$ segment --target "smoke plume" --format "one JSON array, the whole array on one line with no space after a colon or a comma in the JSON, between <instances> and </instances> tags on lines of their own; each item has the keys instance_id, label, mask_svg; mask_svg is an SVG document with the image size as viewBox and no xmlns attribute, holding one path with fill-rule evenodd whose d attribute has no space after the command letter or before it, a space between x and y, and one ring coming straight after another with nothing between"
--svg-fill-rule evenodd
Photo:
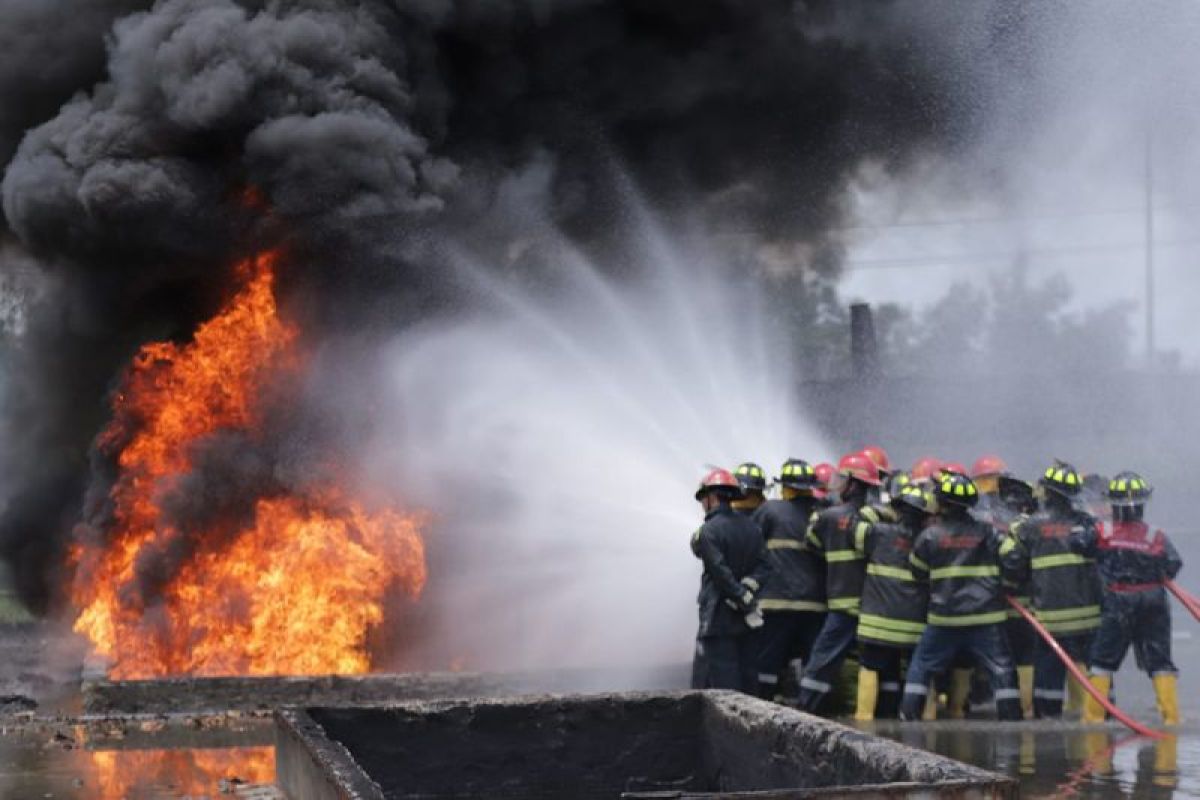
<instances>
[{"instance_id":1,"label":"smoke plume","mask_svg":"<svg viewBox=\"0 0 1200 800\"><path fill-rule=\"evenodd\" d=\"M133 350L151 337L185 339L228 291L235 258L266 246L284 248L280 295L312 342L359 342L466 303L451 279L451 255L464 249L507 254L489 269L554 271L552 263L537 258L538 225L555 227L588 251L614 252L629 223L622 186L632 184L663 218L757 245L804 245L826 281L835 273L836 247L825 235L845 211L845 189L864 166L899 173L925 156L958 147L971 132L972 112L923 45L924 34L889 5L846 8L841 2L621 1L344 3L327 0L162 0L146 10L115 2L79 16L68 3L8 4L26 13L2 17L33 81L5 72L6 116L0 117L0 148L19 139L2 184L4 220L52 288L28 303L24 333L11 344L4 389L6 508L0 526L0 548L19 567L24 595L39 607L52 606L64 541L88 492L89 523L103 535L103 502L112 466L86 455L107 414L105 398ZM365 433L349 420L267 438L290 447L210 442L196 473L174 487L169 505L181 514L237 512L236 475L273 482L330 447L347 452ZM150 590L189 552L182 547L144 566ZM327 411L326 387L317 386L291 399ZM65 52L79 63L52 63Z\"/></svg>"}]
</instances>

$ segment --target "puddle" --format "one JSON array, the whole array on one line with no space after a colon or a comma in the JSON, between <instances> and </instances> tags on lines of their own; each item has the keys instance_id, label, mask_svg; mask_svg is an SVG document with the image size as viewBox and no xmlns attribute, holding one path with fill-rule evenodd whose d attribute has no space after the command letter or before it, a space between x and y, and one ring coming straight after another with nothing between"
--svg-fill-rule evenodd
<instances>
[{"instance_id":1,"label":"puddle","mask_svg":"<svg viewBox=\"0 0 1200 800\"><path fill-rule=\"evenodd\" d=\"M168 723L163 720L145 720L120 723L108 722L79 725L40 723L0 730L0 798L53 798L57 800L192 800L203 798L238 798L254 800L282 800L283 796L275 786L275 751L270 720L240 720L231 725L228 720L190 720L184 723Z\"/></svg>"}]
</instances>

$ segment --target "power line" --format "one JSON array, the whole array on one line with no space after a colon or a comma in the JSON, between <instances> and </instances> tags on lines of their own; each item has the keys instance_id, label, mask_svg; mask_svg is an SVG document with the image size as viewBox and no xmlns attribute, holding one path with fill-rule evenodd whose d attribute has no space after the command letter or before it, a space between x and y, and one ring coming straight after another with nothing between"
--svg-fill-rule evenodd
<instances>
[{"instance_id":1,"label":"power line","mask_svg":"<svg viewBox=\"0 0 1200 800\"><path fill-rule=\"evenodd\" d=\"M951 266L955 264L1010 261L1020 259L1059 258L1086 254L1115 254L1119 252L1143 251L1145 242L1123 242L1106 245L1080 245L1055 248L936 255L872 259L854 259L843 262L843 268L848 271L859 271L883 269L921 268L939 266ZM1200 245L1200 238L1154 243L1155 248L1168 247L1182 247Z\"/></svg>"}]
</instances>

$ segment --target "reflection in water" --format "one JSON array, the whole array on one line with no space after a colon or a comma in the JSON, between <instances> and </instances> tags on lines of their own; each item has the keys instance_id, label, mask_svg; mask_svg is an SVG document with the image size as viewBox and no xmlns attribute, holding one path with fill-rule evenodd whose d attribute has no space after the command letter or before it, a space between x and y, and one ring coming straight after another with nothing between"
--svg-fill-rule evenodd
<instances>
[{"instance_id":1,"label":"reflection in water","mask_svg":"<svg viewBox=\"0 0 1200 800\"><path fill-rule=\"evenodd\" d=\"M99 790L96 796L100 800L121 800L125 798L147 796L207 797L217 795L223 780L228 785L247 784L269 784L275 780L274 748L269 747L169 750L119 750L91 751L90 755L95 772L93 785Z\"/></svg>"},{"instance_id":2,"label":"reflection in water","mask_svg":"<svg viewBox=\"0 0 1200 800\"><path fill-rule=\"evenodd\" d=\"M876 732L907 744L1010 775L1020 780L1023 798L1182 798L1200 797L1200 738L1190 732L1156 741L1113 730L1083 731L1077 728L1032 730L1026 726L1008 730L1002 725L961 727L901 725L880 727Z\"/></svg>"}]
</instances>

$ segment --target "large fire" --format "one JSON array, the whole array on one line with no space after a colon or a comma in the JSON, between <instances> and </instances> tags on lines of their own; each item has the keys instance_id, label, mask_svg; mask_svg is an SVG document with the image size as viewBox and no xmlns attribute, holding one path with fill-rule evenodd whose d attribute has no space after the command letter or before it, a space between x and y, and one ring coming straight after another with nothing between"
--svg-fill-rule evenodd
<instances>
[{"instance_id":1,"label":"large fire","mask_svg":"<svg viewBox=\"0 0 1200 800\"><path fill-rule=\"evenodd\" d=\"M103 542L84 540L72 550L75 573L72 595L79 612L74 629L90 638L96 652L109 660L111 677L138 678L167 675L355 673L370 669L367 635L383 619L386 596L398 588L419 595L426 576L420 517L391 510L369 511L337 485L317 487L308 492L254 498L252 518L235 530L197 539L200 543L150 601L143 597L137 583L139 559L176 545L179 536L160 506L163 493L191 471L194 445L224 430L254 433L262 428L264 391L304 368L297 330L278 316L273 290L275 255L268 252L239 266L242 287L218 315L200 327L189 344L151 343L139 351L115 399L113 420L97 441L101 452L115 459L119 472L110 492L111 516Z\"/></svg>"}]
</instances>

